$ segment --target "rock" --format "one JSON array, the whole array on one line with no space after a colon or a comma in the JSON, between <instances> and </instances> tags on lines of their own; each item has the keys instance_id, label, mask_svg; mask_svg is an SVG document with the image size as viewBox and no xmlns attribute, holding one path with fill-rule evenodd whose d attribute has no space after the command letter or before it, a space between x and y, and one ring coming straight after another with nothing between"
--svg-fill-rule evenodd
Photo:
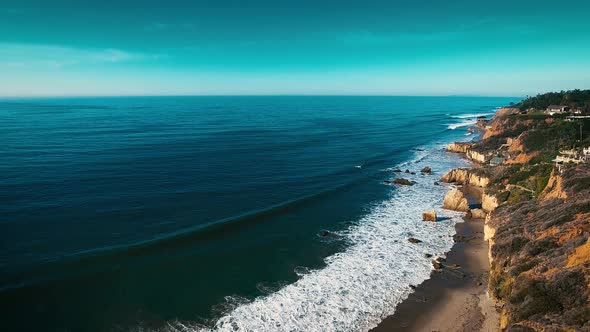
<instances>
[{"instance_id":1,"label":"rock","mask_svg":"<svg viewBox=\"0 0 590 332\"><path fill-rule=\"evenodd\" d=\"M402 178L396 178L393 182L393 183L403 185L413 185L413 183L409 180Z\"/></svg>"},{"instance_id":2,"label":"rock","mask_svg":"<svg viewBox=\"0 0 590 332\"><path fill-rule=\"evenodd\" d=\"M441 179L442 182L451 183L458 183L463 184L467 182L468 180L468 176L469 172L467 169L461 168L456 168L443 175Z\"/></svg>"},{"instance_id":3,"label":"rock","mask_svg":"<svg viewBox=\"0 0 590 332\"><path fill-rule=\"evenodd\" d=\"M457 189L453 189L446 194L443 204L443 208L451 210L459 211L463 211L465 212L469 211L469 207L468 202L463 193Z\"/></svg>"},{"instance_id":4,"label":"rock","mask_svg":"<svg viewBox=\"0 0 590 332\"><path fill-rule=\"evenodd\" d=\"M398 173L399 173L403 172L399 169L399 168L392 171Z\"/></svg>"},{"instance_id":5,"label":"rock","mask_svg":"<svg viewBox=\"0 0 590 332\"><path fill-rule=\"evenodd\" d=\"M436 261L439 262L446 262L446 258L442 257L437 257Z\"/></svg>"},{"instance_id":6,"label":"rock","mask_svg":"<svg viewBox=\"0 0 590 332\"><path fill-rule=\"evenodd\" d=\"M424 167L421 171L421 173L428 173L428 174L432 173L432 169L428 166Z\"/></svg>"},{"instance_id":7,"label":"rock","mask_svg":"<svg viewBox=\"0 0 590 332\"><path fill-rule=\"evenodd\" d=\"M432 264L434 268L434 269L438 270L442 269L442 264L439 262L435 260L432 260Z\"/></svg>"},{"instance_id":8,"label":"rock","mask_svg":"<svg viewBox=\"0 0 590 332\"><path fill-rule=\"evenodd\" d=\"M320 232L320 236L322 237L326 237L330 234L329 231L325 230L324 230Z\"/></svg>"},{"instance_id":9,"label":"rock","mask_svg":"<svg viewBox=\"0 0 590 332\"><path fill-rule=\"evenodd\" d=\"M412 285L410 284L409 287L414 290L418 287L414 285Z\"/></svg>"},{"instance_id":10,"label":"rock","mask_svg":"<svg viewBox=\"0 0 590 332\"><path fill-rule=\"evenodd\" d=\"M422 241L418 239L411 237L407 239L409 240L408 241L411 243L421 243Z\"/></svg>"},{"instance_id":11,"label":"rock","mask_svg":"<svg viewBox=\"0 0 590 332\"><path fill-rule=\"evenodd\" d=\"M484 211L489 212L493 211L499 204L498 200L495 195L489 194L484 192L482 195L482 207Z\"/></svg>"},{"instance_id":12,"label":"rock","mask_svg":"<svg viewBox=\"0 0 590 332\"><path fill-rule=\"evenodd\" d=\"M437 218L437 215L435 210L429 210L431 211L424 212L422 215L423 220L426 221L431 221L436 222Z\"/></svg>"},{"instance_id":13,"label":"rock","mask_svg":"<svg viewBox=\"0 0 590 332\"><path fill-rule=\"evenodd\" d=\"M464 168L457 168L453 169L444 175L441 179L442 182L464 184L468 184L484 188L488 186L490 182L489 178L478 175Z\"/></svg>"},{"instance_id":14,"label":"rock","mask_svg":"<svg viewBox=\"0 0 590 332\"><path fill-rule=\"evenodd\" d=\"M485 163L488 161L489 157L477 151L472 150L468 150L466 153L467 158L468 158L477 162L481 163Z\"/></svg>"},{"instance_id":15,"label":"rock","mask_svg":"<svg viewBox=\"0 0 590 332\"><path fill-rule=\"evenodd\" d=\"M427 258L431 258L432 256L432 254L426 253L423 255Z\"/></svg>"},{"instance_id":16,"label":"rock","mask_svg":"<svg viewBox=\"0 0 590 332\"><path fill-rule=\"evenodd\" d=\"M417 173L413 172L410 172L410 174L415 175Z\"/></svg>"},{"instance_id":17,"label":"rock","mask_svg":"<svg viewBox=\"0 0 590 332\"><path fill-rule=\"evenodd\" d=\"M407 169L406 168L405 173L409 173L411 172Z\"/></svg>"},{"instance_id":18,"label":"rock","mask_svg":"<svg viewBox=\"0 0 590 332\"><path fill-rule=\"evenodd\" d=\"M434 185L438 185L436 186L440 185L438 181L437 183L435 180Z\"/></svg>"},{"instance_id":19,"label":"rock","mask_svg":"<svg viewBox=\"0 0 590 332\"><path fill-rule=\"evenodd\" d=\"M472 214L470 209L469 211L466 212L465 218L467 219L471 219L472 218Z\"/></svg>"},{"instance_id":20,"label":"rock","mask_svg":"<svg viewBox=\"0 0 590 332\"><path fill-rule=\"evenodd\" d=\"M466 153L473 144L472 143L460 142L456 142L448 145L447 146L447 151L454 152L462 153Z\"/></svg>"},{"instance_id":21,"label":"rock","mask_svg":"<svg viewBox=\"0 0 590 332\"><path fill-rule=\"evenodd\" d=\"M477 209L472 209L470 210L471 216L472 218L477 219L483 219L486 217L486 213L483 209L479 209L479 208Z\"/></svg>"}]
</instances>

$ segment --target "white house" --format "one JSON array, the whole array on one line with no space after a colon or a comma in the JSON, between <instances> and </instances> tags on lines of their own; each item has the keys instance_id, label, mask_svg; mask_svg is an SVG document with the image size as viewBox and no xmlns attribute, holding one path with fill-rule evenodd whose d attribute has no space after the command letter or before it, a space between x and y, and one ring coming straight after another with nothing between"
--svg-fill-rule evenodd
<instances>
[{"instance_id":1,"label":"white house","mask_svg":"<svg viewBox=\"0 0 590 332\"><path fill-rule=\"evenodd\" d=\"M552 115L557 114L561 114L566 112L570 109L569 108L568 106L558 105L549 105L545 111L546 114Z\"/></svg>"}]
</instances>

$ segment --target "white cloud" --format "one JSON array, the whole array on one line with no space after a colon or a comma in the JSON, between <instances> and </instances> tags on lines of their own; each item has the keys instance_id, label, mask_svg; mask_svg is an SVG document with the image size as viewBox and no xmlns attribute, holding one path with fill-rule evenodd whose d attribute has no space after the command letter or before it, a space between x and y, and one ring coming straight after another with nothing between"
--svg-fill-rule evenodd
<instances>
[{"instance_id":1,"label":"white cloud","mask_svg":"<svg viewBox=\"0 0 590 332\"><path fill-rule=\"evenodd\" d=\"M26 67L38 67L61 68L67 66L82 64L88 65L106 63L115 63L148 60L153 60L159 58L159 56L140 53L129 52L124 50L108 48L104 49L90 49L69 47L56 45L34 44L6 43L0 43L0 66L13 68L17 67L21 68Z\"/></svg>"}]
</instances>

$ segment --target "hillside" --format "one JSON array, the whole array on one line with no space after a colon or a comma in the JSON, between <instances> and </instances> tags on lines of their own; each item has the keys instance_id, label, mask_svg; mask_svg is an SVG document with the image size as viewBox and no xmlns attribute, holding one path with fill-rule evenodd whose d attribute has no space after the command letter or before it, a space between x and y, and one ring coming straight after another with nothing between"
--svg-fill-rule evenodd
<instances>
[{"instance_id":1,"label":"hillside","mask_svg":"<svg viewBox=\"0 0 590 332\"><path fill-rule=\"evenodd\" d=\"M540 110L544 110L550 105L563 105L572 108L578 108L583 110L586 112L590 112L590 90L569 90L571 91L552 92L538 95L533 97L529 97L514 106L522 110L532 109Z\"/></svg>"}]
</instances>

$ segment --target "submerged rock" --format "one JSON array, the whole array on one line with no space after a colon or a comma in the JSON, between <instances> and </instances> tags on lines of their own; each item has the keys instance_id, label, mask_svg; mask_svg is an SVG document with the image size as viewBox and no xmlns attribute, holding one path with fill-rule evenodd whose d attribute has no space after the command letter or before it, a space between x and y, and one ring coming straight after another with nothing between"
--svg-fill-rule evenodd
<instances>
[{"instance_id":1,"label":"submerged rock","mask_svg":"<svg viewBox=\"0 0 590 332\"><path fill-rule=\"evenodd\" d=\"M438 270L443 268L441 267L443 267L441 263L435 260L432 260L432 264L434 268L434 269Z\"/></svg>"},{"instance_id":2,"label":"submerged rock","mask_svg":"<svg viewBox=\"0 0 590 332\"><path fill-rule=\"evenodd\" d=\"M411 237L407 239L409 240L408 241L411 243L421 243L422 241L418 239Z\"/></svg>"},{"instance_id":3,"label":"submerged rock","mask_svg":"<svg viewBox=\"0 0 590 332\"><path fill-rule=\"evenodd\" d=\"M403 185L413 185L412 181L402 178L398 178L394 180L393 183Z\"/></svg>"},{"instance_id":4,"label":"submerged rock","mask_svg":"<svg viewBox=\"0 0 590 332\"><path fill-rule=\"evenodd\" d=\"M424 167L421 171L421 173L425 173L429 174L432 173L432 169L428 166Z\"/></svg>"},{"instance_id":5,"label":"submerged rock","mask_svg":"<svg viewBox=\"0 0 590 332\"><path fill-rule=\"evenodd\" d=\"M400 173L402 172L402 170L398 168L398 169L393 170L393 172Z\"/></svg>"},{"instance_id":6,"label":"submerged rock","mask_svg":"<svg viewBox=\"0 0 590 332\"><path fill-rule=\"evenodd\" d=\"M425 221L429 221L436 222L437 218L437 215L435 210L429 210L431 211L424 212L422 215L423 220Z\"/></svg>"},{"instance_id":7,"label":"submerged rock","mask_svg":"<svg viewBox=\"0 0 590 332\"><path fill-rule=\"evenodd\" d=\"M409 169L407 169L406 168L405 173L410 173Z\"/></svg>"}]
</instances>

